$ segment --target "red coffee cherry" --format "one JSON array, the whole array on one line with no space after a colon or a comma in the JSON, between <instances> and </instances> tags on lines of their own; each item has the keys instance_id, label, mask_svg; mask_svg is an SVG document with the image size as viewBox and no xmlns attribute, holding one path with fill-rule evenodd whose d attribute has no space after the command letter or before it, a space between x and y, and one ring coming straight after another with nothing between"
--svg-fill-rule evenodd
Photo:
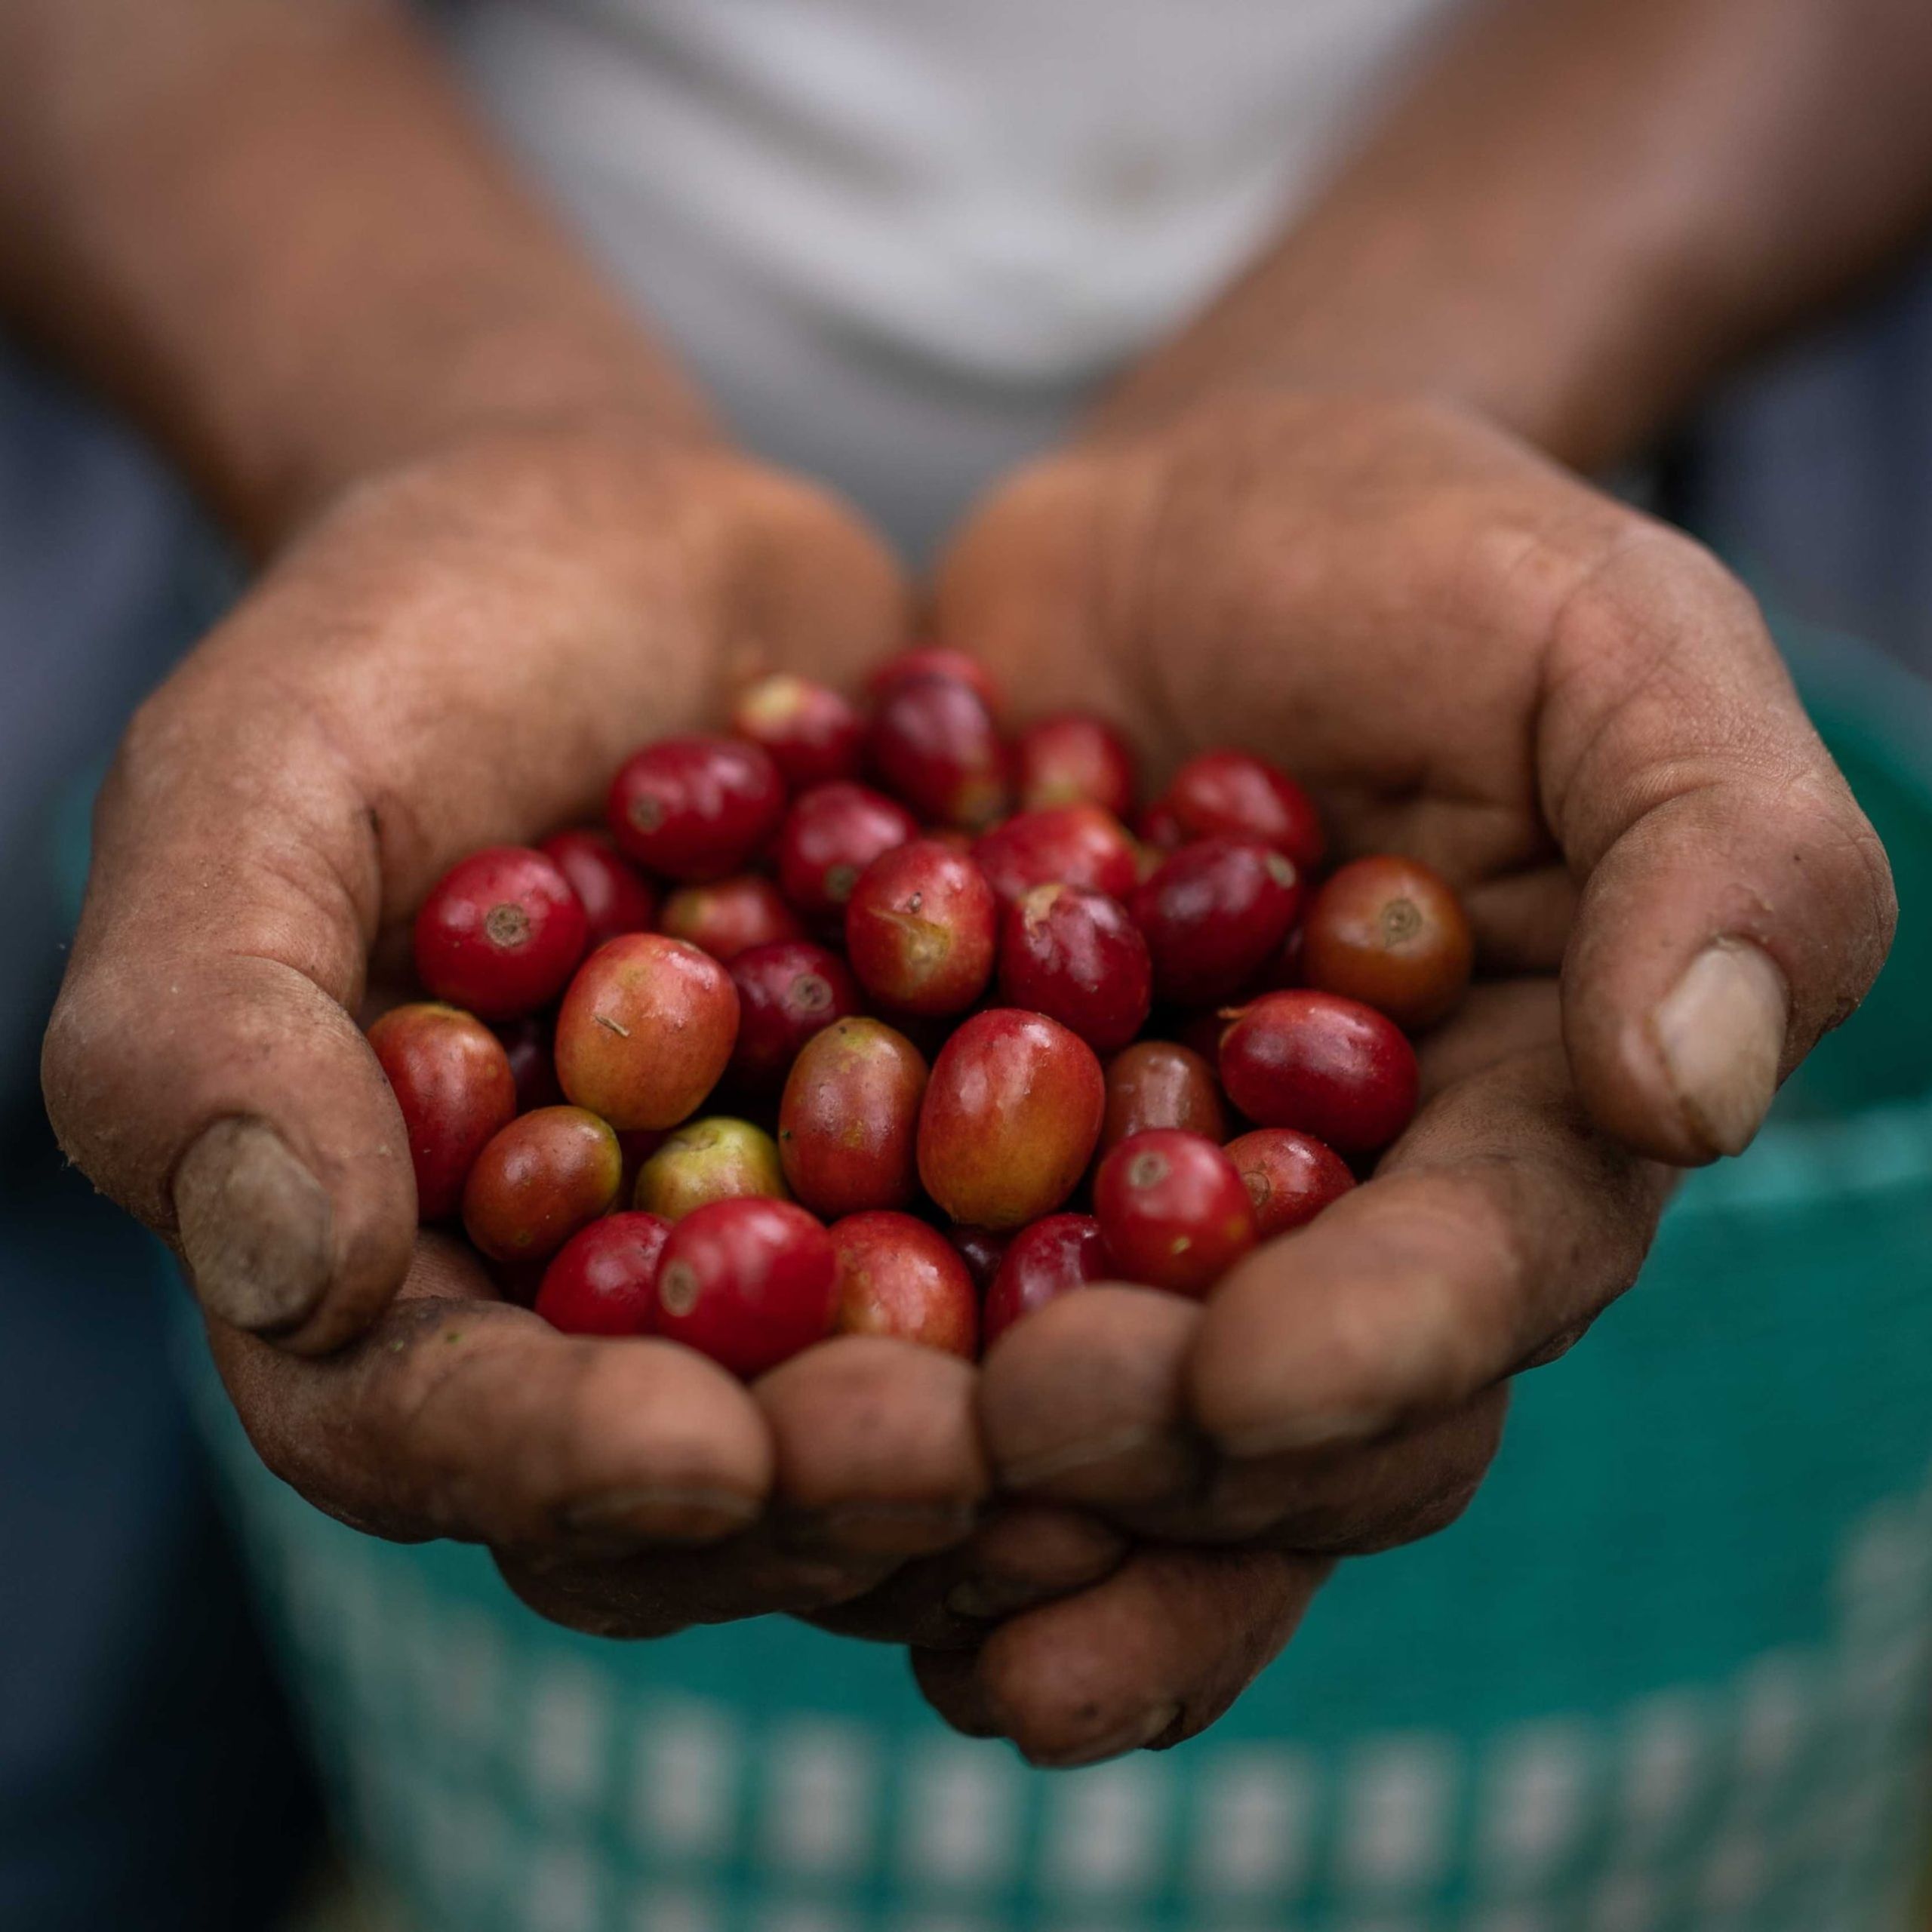
<instances>
[{"instance_id":1,"label":"red coffee cherry","mask_svg":"<svg viewBox=\"0 0 1932 1932\"><path fill-rule=\"evenodd\" d=\"M417 915L414 933L415 965L423 984L435 998L491 1020L514 1018L545 1004L561 989L583 954L588 928L584 909L561 870L541 853L525 847L486 848L459 861L437 881Z\"/></svg>"},{"instance_id":2,"label":"red coffee cherry","mask_svg":"<svg viewBox=\"0 0 1932 1932\"><path fill-rule=\"evenodd\" d=\"M928 1192L953 1220L996 1230L1019 1226L1057 1208L1077 1186L1097 1142L1104 1103L1104 1080L1094 1052L1075 1034L1043 1015L1001 1008L974 1014L948 1040L934 1066L918 1128L918 1168Z\"/></svg>"},{"instance_id":3,"label":"red coffee cherry","mask_svg":"<svg viewBox=\"0 0 1932 1932\"><path fill-rule=\"evenodd\" d=\"M1219 837L1262 843L1284 854L1306 876L1318 866L1326 845L1318 812L1308 794L1287 774L1266 761L1242 751L1222 749L1203 753L1187 761L1176 772L1161 803L1189 839Z\"/></svg>"},{"instance_id":4,"label":"red coffee cherry","mask_svg":"<svg viewBox=\"0 0 1932 1932\"><path fill-rule=\"evenodd\" d=\"M907 1205L916 1197L915 1136L928 1074L924 1060L906 1037L875 1019L841 1019L810 1040L798 1054L786 1084L780 1112L779 1146L787 1182L801 1202L828 1218Z\"/></svg>"},{"instance_id":5,"label":"red coffee cherry","mask_svg":"<svg viewBox=\"0 0 1932 1932\"><path fill-rule=\"evenodd\" d=\"M1054 884L1035 888L1008 909L1001 931L999 980L1001 998L1008 1005L1044 1013L1077 1034L1097 1052L1109 1053L1132 1041L1147 1020L1152 1002L1152 968L1147 943L1118 900L1090 888Z\"/></svg>"},{"instance_id":6,"label":"red coffee cherry","mask_svg":"<svg viewBox=\"0 0 1932 1932\"><path fill-rule=\"evenodd\" d=\"M924 818L972 831L988 825L1004 812L1008 796L1008 757L990 709L969 686L946 676L924 676L899 679L881 697L869 728L866 747L869 765L884 788Z\"/></svg>"},{"instance_id":7,"label":"red coffee cherry","mask_svg":"<svg viewBox=\"0 0 1932 1932\"><path fill-rule=\"evenodd\" d=\"M722 1074L732 1053L738 1023L737 994L724 967L692 946L657 934L632 934L609 942L587 960L571 983L559 1011L555 1046L557 1073L567 1096L623 1130L672 1128L694 1112Z\"/></svg>"},{"instance_id":8,"label":"red coffee cherry","mask_svg":"<svg viewBox=\"0 0 1932 1932\"><path fill-rule=\"evenodd\" d=\"M992 891L974 862L937 841L921 839L882 854L862 874L845 910L846 946L853 971L868 993L897 1013L941 1017L964 1011L983 992L992 971L996 941L996 906Z\"/></svg>"},{"instance_id":9,"label":"red coffee cherry","mask_svg":"<svg viewBox=\"0 0 1932 1932\"><path fill-rule=\"evenodd\" d=\"M1412 1033L1436 1024L1460 1004L1474 965L1474 942L1468 919L1454 891L1438 873L1417 860L1386 854L1361 859L1342 866L1316 891L1303 926L1302 976L1307 985L1371 1005Z\"/></svg>"},{"instance_id":10,"label":"red coffee cherry","mask_svg":"<svg viewBox=\"0 0 1932 1932\"><path fill-rule=\"evenodd\" d=\"M978 1294L964 1262L944 1236L922 1221L901 1212L880 1211L848 1216L833 1224L830 1232L838 1264L838 1333L883 1335L923 1344L971 1359L977 1355L979 1322Z\"/></svg>"},{"instance_id":11,"label":"red coffee cherry","mask_svg":"<svg viewBox=\"0 0 1932 1932\"><path fill-rule=\"evenodd\" d=\"M1414 1048L1395 1023L1374 1009L1340 996L1312 990L1289 990L1265 995L1235 1016L1220 1042L1220 1069L1223 1088L1234 1106L1258 1125L1297 1128L1349 1155L1377 1152L1398 1137L1414 1117L1418 1099L1419 1072Z\"/></svg>"},{"instance_id":12,"label":"red coffee cherry","mask_svg":"<svg viewBox=\"0 0 1932 1932\"><path fill-rule=\"evenodd\" d=\"M515 1083L509 1058L498 1038L474 1017L440 1003L417 1003L395 1008L371 1026L367 1037L401 1109L416 1183L420 1221L440 1221L455 1212L471 1168L483 1148L518 1110Z\"/></svg>"},{"instance_id":13,"label":"red coffee cherry","mask_svg":"<svg viewBox=\"0 0 1932 1932\"><path fill-rule=\"evenodd\" d=\"M594 828L577 828L559 832L542 841L537 848L558 867L583 906L587 921L587 947L592 948L614 937L649 929L655 910L655 896L651 887L622 856L606 832Z\"/></svg>"},{"instance_id":14,"label":"red coffee cherry","mask_svg":"<svg viewBox=\"0 0 1932 1932\"><path fill-rule=\"evenodd\" d=\"M606 1214L617 1198L623 1161L615 1134L605 1121L579 1106L543 1108L517 1117L500 1131L480 1152L466 1179L462 1201L463 1225L470 1240L485 1255L500 1262L540 1261L555 1254L577 1230Z\"/></svg>"},{"instance_id":15,"label":"red coffee cherry","mask_svg":"<svg viewBox=\"0 0 1932 1932\"><path fill-rule=\"evenodd\" d=\"M740 1024L730 1068L734 1080L749 1094L768 1094L780 1088L805 1043L834 1022L858 1014L861 1004L859 989L844 961L825 948L802 939L753 947L734 958L729 970L740 998Z\"/></svg>"},{"instance_id":16,"label":"red coffee cherry","mask_svg":"<svg viewBox=\"0 0 1932 1932\"><path fill-rule=\"evenodd\" d=\"M771 757L789 787L795 792L818 784L852 778L857 773L865 727L860 713L842 695L820 684L782 672L761 677L743 691L732 712L732 728L737 734L759 746Z\"/></svg>"},{"instance_id":17,"label":"red coffee cherry","mask_svg":"<svg viewBox=\"0 0 1932 1932\"><path fill-rule=\"evenodd\" d=\"M1109 1061L1106 1070L1106 1108L1099 1151L1103 1155L1132 1135L1153 1128L1177 1129L1203 1136L1218 1143L1226 1136L1226 1114L1213 1066L1198 1052L1180 1043L1147 1039L1128 1046Z\"/></svg>"},{"instance_id":18,"label":"red coffee cherry","mask_svg":"<svg viewBox=\"0 0 1932 1932\"><path fill-rule=\"evenodd\" d=\"M1061 883L1090 888L1124 901L1134 887L1138 875L1137 848L1119 820L1096 806L1074 805L1019 813L980 838L973 854L1002 906L1010 906L1038 885Z\"/></svg>"},{"instance_id":19,"label":"red coffee cherry","mask_svg":"<svg viewBox=\"0 0 1932 1932\"><path fill-rule=\"evenodd\" d=\"M666 1241L656 1277L656 1333L690 1346L747 1380L774 1367L831 1334L836 1312L837 1261L829 1232L810 1214L792 1203L739 1198L716 1201L694 1211L673 1228Z\"/></svg>"},{"instance_id":20,"label":"red coffee cherry","mask_svg":"<svg viewBox=\"0 0 1932 1932\"><path fill-rule=\"evenodd\" d=\"M756 745L730 738L696 736L664 740L638 751L620 769L609 791L606 817L614 837L626 855L653 872L686 882L715 880L740 870L768 842L783 815L786 798L784 783L772 759Z\"/></svg>"},{"instance_id":21,"label":"red coffee cherry","mask_svg":"<svg viewBox=\"0 0 1932 1932\"><path fill-rule=\"evenodd\" d=\"M565 1097L555 1075L553 1057L554 1016L540 1013L496 1024L491 1029L504 1048L515 1085L517 1112L528 1112L540 1106L562 1103Z\"/></svg>"},{"instance_id":22,"label":"red coffee cherry","mask_svg":"<svg viewBox=\"0 0 1932 1932\"><path fill-rule=\"evenodd\" d=\"M623 1337L650 1334L655 1323L655 1278L670 1225L653 1214L621 1211L593 1223L572 1237L549 1263L534 1300L534 1311L560 1331L574 1334Z\"/></svg>"},{"instance_id":23,"label":"red coffee cherry","mask_svg":"<svg viewBox=\"0 0 1932 1932\"><path fill-rule=\"evenodd\" d=\"M1202 1137L1172 1130L1150 1130L1125 1140L1103 1159L1094 1179L1094 1211L1109 1253L1124 1277L1182 1294L1203 1297L1235 1262L1254 1245L1257 1235L1256 1214L1242 1177L1220 1147Z\"/></svg>"},{"instance_id":24,"label":"red coffee cherry","mask_svg":"<svg viewBox=\"0 0 1932 1932\"><path fill-rule=\"evenodd\" d=\"M1290 1128L1262 1128L1243 1135L1225 1146L1224 1152L1241 1174L1255 1209L1260 1238L1267 1240L1303 1225L1356 1185L1354 1175L1340 1155L1314 1137Z\"/></svg>"},{"instance_id":25,"label":"red coffee cherry","mask_svg":"<svg viewBox=\"0 0 1932 1932\"><path fill-rule=\"evenodd\" d=\"M1132 915L1146 939L1152 958L1155 991L1161 998L1183 1005L1204 1004L1235 996L1279 949L1300 908L1303 890L1294 864L1277 851L1260 844L1218 838L1196 841L1169 857L1134 894L1130 903Z\"/></svg>"},{"instance_id":26,"label":"red coffee cherry","mask_svg":"<svg viewBox=\"0 0 1932 1932\"><path fill-rule=\"evenodd\" d=\"M806 937L803 924L771 881L758 875L746 873L709 884L681 888L666 897L658 917L659 931L697 946L724 964L754 947Z\"/></svg>"},{"instance_id":27,"label":"red coffee cherry","mask_svg":"<svg viewBox=\"0 0 1932 1932\"><path fill-rule=\"evenodd\" d=\"M1020 810L1035 811L1070 804L1094 804L1124 820L1133 809L1138 777L1134 755L1120 737L1102 720L1088 713L1066 713L1041 720L1021 733L1015 743L1012 760L1014 791Z\"/></svg>"},{"instance_id":28,"label":"red coffee cherry","mask_svg":"<svg viewBox=\"0 0 1932 1932\"><path fill-rule=\"evenodd\" d=\"M842 920L844 908L862 873L884 852L909 842L918 835L916 823L900 804L862 785L841 783L818 786L802 794L793 804L780 831L777 851L780 882L786 899L806 918L823 922Z\"/></svg>"},{"instance_id":29,"label":"red coffee cherry","mask_svg":"<svg viewBox=\"0 0 1932 1932\"><path fill-rule=\"evenodd\" d=\"M982 1324L988 1348L1015 1321L1069 1291L1110 1277L1115 1271L1097 1221L1093 1217L1078 1214L1054 1214L1030 1223L1013 1237L986 1297Z\"/></svg>"},{"instance_id":30,"label":"red coffee cherry","mask_svg":"<svg viewBox=\"0 0 1932 1932\"><path fill-rule=\"evenodd\" d=\"M924 677L940 676L964 684L976 694L995 718L1003 710L1003 700L987 668L981 660L966 653L943 647L926 646L909 649L888 659L870 674L866 682L866 696L875 705L882 702L900 683Z\"/></svg>"},{"instance_id":31,"label":"red coffee cherry","mask_svg":"<svg viewBox=\"0 0 1932 1932\"><path fill-rule=\"evenodd\" d=\"M947 1236L964 1263L977 1287L983 1294L992 1284L1011 1238L1009 1235L970 1226L955 1225L950 1227Z\"/></svg>"}]
</instances>

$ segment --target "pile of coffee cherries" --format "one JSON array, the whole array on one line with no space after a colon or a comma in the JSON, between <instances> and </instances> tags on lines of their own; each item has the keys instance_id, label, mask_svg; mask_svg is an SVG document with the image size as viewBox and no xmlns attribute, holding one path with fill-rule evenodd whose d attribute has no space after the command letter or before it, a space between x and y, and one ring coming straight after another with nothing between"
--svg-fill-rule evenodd
<instances>
[{"instance_id":1,"label":"pile of coffee cherries","mask_svg":"<svg viewBox=\"0 0 1932 1932\"><path fill-rule=\"evenodd\" d=\"M1198 755L1137 816L1134 755L1099 718L1060 715L1007 738L984 668L963 654L928 648L895 657L872 678L865 706L793 675L768 675L741 694L727 735L673 737L636 752L611 785L606 826L472 854L435 884L416 921L415 964L429 1000L389 1011L368 1034L405 1116L423 1223L457 1222L510 1294L568 1332L672 1338L749 1377L835 1332L894 1335L972 1357L1029 1310L1095 1279L1119 1280L1201 1297L1257 1242L1303 1224L1355 1183L1355 1169L1401 1134L1417 1105L1415 1034L1439 1022L1463 996L1473 949L1457 897L1427 866L1395 856L1357 859L1316 884L1323 834L1311 800L1283 771L1235 749Z\"/></svg>"}]
</instances>

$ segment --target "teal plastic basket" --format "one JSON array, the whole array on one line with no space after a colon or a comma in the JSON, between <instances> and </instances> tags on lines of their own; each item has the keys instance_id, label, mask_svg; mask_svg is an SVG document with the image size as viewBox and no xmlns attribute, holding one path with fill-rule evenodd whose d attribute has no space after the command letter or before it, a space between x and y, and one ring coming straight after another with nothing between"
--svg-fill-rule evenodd
<instances>
[{"instance_id":1,"label":"teal plastic basket","mask_svg":"<svg viewBox=\"0 0 1932 1932\"><path fill-rule=\"evenodd\" d=\"M989 1932L1020 1927L1060 1932L1890 1932L1903 1927L1927 1804L1924 1776L1932 1709L1932 700L1858 649L1791 635L1814 710L1892 853L1906 912L1894 958L1866 1008L1808 1065L1746 1159L1691 1177L1674 1204L1641 1284L1563 1361L1523 1379L1499 1464L1464 1521L1426 1545L1343 1567L1286 1655L1211 1733L1174 1752L1057 1776L1031 1772L1006 1747L953 1737L924 1710L900 1656L773 1620L626 1647L546 1626L512 1600L479 1551L375 1543L320 1517L260 1472L217 1395L205 1411L285 1657L350 1837L427 1932Z\"/></svg>"}]
</instances>

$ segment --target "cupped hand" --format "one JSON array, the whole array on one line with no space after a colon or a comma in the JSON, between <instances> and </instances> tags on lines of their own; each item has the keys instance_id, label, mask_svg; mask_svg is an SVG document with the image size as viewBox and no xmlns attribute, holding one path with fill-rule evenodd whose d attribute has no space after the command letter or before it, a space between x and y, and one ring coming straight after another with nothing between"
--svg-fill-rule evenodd
<instances>
[{"instance_id":1,"label":"cupped hand","mask_svg":"<svg viewBox=\"0 0 1932 1932\"><path fill-rule=\"evenodd\" d=\"M1316 792L1338 854L1399 850L1434 863L1462 891L1477 931L1481 985L1424 1048L1425 1107L1371 1180L1304 1229L1254 1252L1201 1307L1128 1288L1086 1291L1035 1314L992 1351L982 1380L983 1421L996 1479L1011 1494L1092 1509L1169 1548L1143 1548L1098 1589L1013 1618L974 1653L928 1655L921 1682L951 1718L1058 1762L1185 1737L1213 1718L1289 1635L1328 1558L1380 1549L1441 1527L1471 1497L1498 1442L1508 1377L1562 1352L1637 1275L1675 1168L1742 1151L1790 1069L1863 997L1888 946L1895 908L1884 854L1805 717L1752 599L1706 552L1471 417L1398 398L1270 394L1220 400L1052 457L1005 486L971 519L940 568L934 614L939 641L984 654L1028 712L1097 706L1146 748L1156 776L1192 749L1242 745L1285 764ZM1191 1646L1190 1623L1224 1639L1208 1663Z\"/></svg>"}]
</instances>

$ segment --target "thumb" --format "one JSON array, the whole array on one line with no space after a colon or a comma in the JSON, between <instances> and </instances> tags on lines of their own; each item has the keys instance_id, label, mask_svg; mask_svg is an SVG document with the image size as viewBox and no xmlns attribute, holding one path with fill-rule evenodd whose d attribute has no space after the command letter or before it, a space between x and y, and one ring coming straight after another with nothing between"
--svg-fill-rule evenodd
<instances>
[{"instance_id":1,"label":"thumb","mask_svg":"<svg viewBox=\"0 0 1932 1932\"><path fill-rule=\"evenodd\" d=\"M1617 549L1569 598L1552 635L1537 729L1545 812L1584 889L1562 974L1564 1034L1580 1089L1599 1123L1638 1150L1681 1165L1740 1152L1758 1131L1783 1078L1860 1001L1884 959L1896 920L1896 900L1884 849L1811 725L1749 593L1700 549L1661 527L1647 525Z\"/></svg>"}]
</instances>

